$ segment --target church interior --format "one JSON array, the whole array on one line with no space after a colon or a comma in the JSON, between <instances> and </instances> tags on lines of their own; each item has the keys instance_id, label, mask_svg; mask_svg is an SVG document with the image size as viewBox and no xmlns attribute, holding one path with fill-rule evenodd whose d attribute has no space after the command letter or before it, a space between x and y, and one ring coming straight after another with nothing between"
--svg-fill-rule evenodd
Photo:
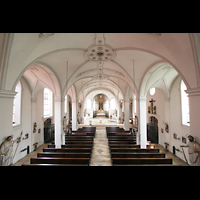
<instances>
[{"instance_id":1,"label":"church interior","mask_svg":"<svg viewBox=\"0 0 200 200\"><path fill-rule=\"evenodd\" d=\"M91 135L87 133L88 138L94 136L93 143L93 152L96 148L97 153L92 153L90 163L98 163L92 165L113 165L108 163L111 157L110 149L114 142L109 141L108 133L111 128L117 132L124 132L125 135L134 133L135 141L134 145L139 145L141 149L154 148L159 145L168 152L185 162L190 160L187 147L183 151L182 145L187 145L189 135L193 136L196 142L200 142L200 105L200 33L194 33L0 33L0 128L0 141L2 145L11 134L14 142L20 135L20 140L15 142L12 147L13 165L32 152L48 144L53 148L62 148L62 145L66 145L66 136L73 133L78 134L78 130L82 128L82 133L91 131ZM100 160L97 155L104 156L104 159ZM85 146L91 145L89 139ZM118 158L113 157L113 161ZM92 134L95 129L96 133Z\"/></svg>"}]
</instances>

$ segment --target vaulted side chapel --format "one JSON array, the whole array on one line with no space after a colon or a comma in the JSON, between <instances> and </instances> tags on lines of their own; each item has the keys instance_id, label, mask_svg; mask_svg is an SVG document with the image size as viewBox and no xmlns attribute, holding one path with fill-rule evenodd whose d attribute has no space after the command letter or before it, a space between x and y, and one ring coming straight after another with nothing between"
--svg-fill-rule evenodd
<instances>
[{"instance_id":1,"label":"vaulted side chapel","mask_svg":"<svg viewBox=\"0 0 200 200\"><path fill-rule=\"evenodd\" d=\"M188 135L192 135L196 141L200 144L200 104L200 33L194 33L73 33L0 33L0 143L2 144L8 136L12 135L14 141L23 132L20 142L16 142L13 146L14 156L13 163L15 163L40 146L51 141L55 141L55 148L60 148L64 142L64 129L69 129L73 132L84 126L114 126L121 127L124 131L135 130L137 134L137 143L142 148L146 148L149 142L161 145L182 160L186 161L180 146L188 144ZM185 156L189 160L188 151L185 147Z\"/></svg>"}]
</instances>

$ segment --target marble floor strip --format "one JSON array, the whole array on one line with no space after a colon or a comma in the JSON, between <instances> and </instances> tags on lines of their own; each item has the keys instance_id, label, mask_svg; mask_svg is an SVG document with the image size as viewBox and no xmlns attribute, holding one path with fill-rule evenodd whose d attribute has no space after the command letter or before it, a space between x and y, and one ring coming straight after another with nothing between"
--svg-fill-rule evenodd
<instances>
[{"instance_id":1,"label":"marble floor strip","mask_svg":"<svg viewBox=\"0 0 200 200\"><path fill-rule=\"evenodd\" d=\"M97 126L96 130L96 134L95 135L93 147L92 154L90 162L90 166L112 166L111 161L110 153L108 145L108 141L106 133L106 128L101 126Z\"/></svg>"}]
</instances>

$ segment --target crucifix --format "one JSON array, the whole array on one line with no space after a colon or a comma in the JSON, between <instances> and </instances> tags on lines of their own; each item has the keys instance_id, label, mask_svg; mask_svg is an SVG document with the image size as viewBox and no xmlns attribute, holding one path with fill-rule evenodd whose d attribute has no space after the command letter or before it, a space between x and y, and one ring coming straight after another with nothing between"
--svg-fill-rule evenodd
<instances>
[{"instance_id":1,"label":"crucifix","mask_svg":"<svg viewBox=\"0 0 200 200\"><path fill-rule=\"evenodd\" d=\"M151 99L151 101L149 101L151 104L151 108L150 108L152 112L153 115L153 102L155 102L155 100Z\"/></svg>"}]
</instances>

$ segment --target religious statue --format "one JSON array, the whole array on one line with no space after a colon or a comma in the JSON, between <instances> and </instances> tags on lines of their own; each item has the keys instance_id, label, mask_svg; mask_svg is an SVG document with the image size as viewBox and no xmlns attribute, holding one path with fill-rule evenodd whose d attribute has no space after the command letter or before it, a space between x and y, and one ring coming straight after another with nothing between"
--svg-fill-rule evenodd
<instances>
[{"instance_id":1,"label":"religious statue","mask_svg":"<svg viewBox=\"0 0 200 200\"><path fill-rule=\"evenodd\" d=\"M67 130L67 120L66 116L64 116L62 122L63 120L63 131L66 132Z\"/></svg>"},{"instance_id":2,"label":"religious statue","mask_svg":"<svg viewBox=\"0 0 200 200\"><path fill-rule=\"evenodd\" d=\"M15 155L20 142L21 142L21 138L23 133L23 130L20 135L21 136L14 140L13 139L13 135L8 136L2 144L1 143L0 150L0 159L1 157L0 164L2 166L8 166L13 165L13 159ZM18 144L15 151L14 156L13 153L13 146L15 142L18 142Z\"/></svg>"},{"instance_id":3,"label":"religious statue","mask_svg":"<svg viewBox=\"0 0 200 200\"><path fill-rule=\"evenodd\" d=\"M35 133L37 129L37 125L35 121L34 126L33 133Z\"/></svg>"},{"instance_id":4,"label":"religious statue","mask_svg":"<svg viewBox=\"0 0 200 200\"><path fill-rule=\"evenodd\" d=\"M149 101L151 104L150 109L152 114L154 114L153 111L153 107L154 109L153 104L155 101L156 100L151 99L151 101Z\"/></svg>"},{"instance_id":5,"label":"religious statue","mask_svg":"<svg viewBox=\"0 0 200 200\"><path fill-rule=\"evenodd\" d=\"M183 147L188 147L188 151L190 164L192 166L200 166L200 144L196 141L195 140L193 136L189 135L188 137L189 141L187 145L183 145L179 146L181 147L183 151L184 157L188 165L187 157L186 159L185 153Z\"/></svg>"}]
</instances>

